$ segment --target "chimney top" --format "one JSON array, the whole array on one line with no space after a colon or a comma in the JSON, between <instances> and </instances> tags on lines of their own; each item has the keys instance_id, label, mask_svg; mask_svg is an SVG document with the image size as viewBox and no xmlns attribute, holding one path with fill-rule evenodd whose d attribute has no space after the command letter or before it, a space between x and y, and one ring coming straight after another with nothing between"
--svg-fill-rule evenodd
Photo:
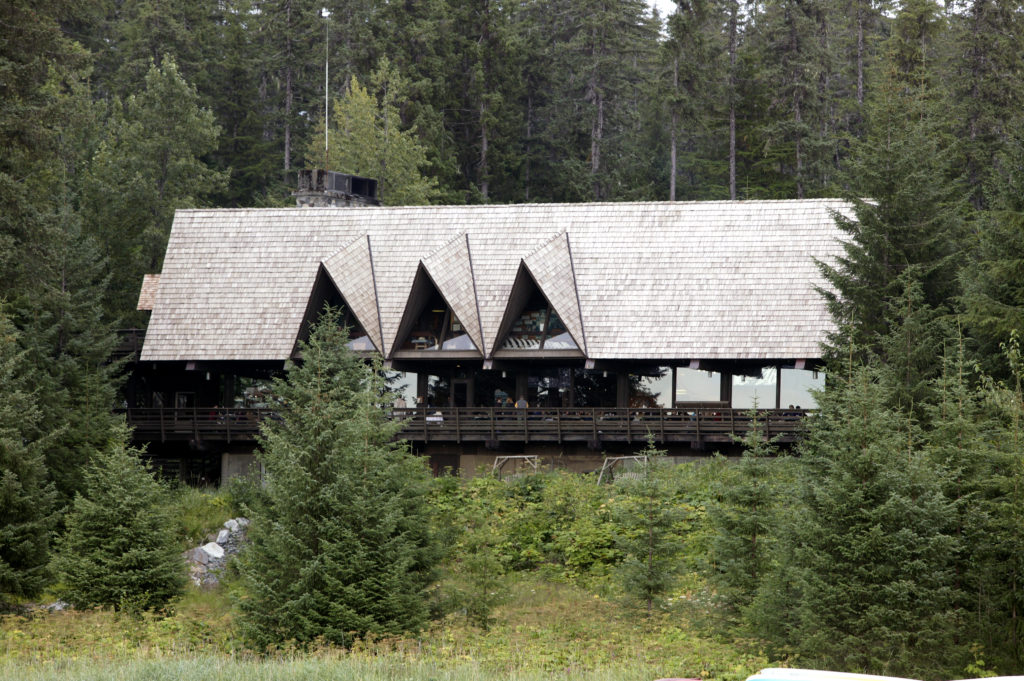
<instances>
[{"instance_id":1,"label":"chimney top","mask_svg":"<svg viewBox=\"0 0 1024 681\"><path fill-rule=\"evenodd\" d=\"M377 180L323 169L306 169L298 171L298 189L292 193L298 207L338 207L361 206L379 206L380 202L377 198Z\"/></svg>"}]
</instances>

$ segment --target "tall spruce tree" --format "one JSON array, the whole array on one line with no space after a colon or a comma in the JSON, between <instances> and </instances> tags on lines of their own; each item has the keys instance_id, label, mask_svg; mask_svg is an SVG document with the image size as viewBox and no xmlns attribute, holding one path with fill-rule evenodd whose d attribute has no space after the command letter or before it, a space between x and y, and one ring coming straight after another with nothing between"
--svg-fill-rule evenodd
<instances>
[{"instance_id":1,"label":"tall spruce tree","mask_svg":"<svg viewBox=\"0 0 1024 681\"><path fill-rule=\"evenodd\" d=\"M422 628L429 613L424 591L431 582L438 549L431 532L427 500L431 481L425 463L411 454L406 443L392 440L402 425L388 420L381 406L389 402L378 366L371 366L345 348L347 333L340 327L338 311L327 310L301 347L302 362L288 366L287 379L274 382L282 420L265 422L258 455L266 472L266 503L253 510L250 534L253 543L240 560L247 595L241 604L243 630L250 641L261 648L293 641L303 646L318 639L337 644L351 644L353 635L402 632Z\"/></svg>"},{"instance_id":2,"label":"tall spruce tree","mask_svg":"<svg viewBox=\"0 0 1024 681\"><path fill-rule=\"evenodd\" d=\"M934 3L909 3L896 20L896 28L887 45L886 58L873 73L877 83L870 98L867 136L853 146L847 169L850 190L844 195L853 206L854 217L837 216L838 225L850 236L837 263L821 265L831 289L824 292L838 331L830 337L830 355L842 354L851 347L885 357L882 342L898 317L887 312L891 303L901 297L909 285L919 285L922 295L919 302L938 315L948 313L948 304L957 291L957 271L961 263L958 246L964 234L964 199L953 162L953 145L942 117L933 76L925 68L939 26Z\"/></svg>"},{"instance_id":3,"label":"tall spruce tree","mask_svg":"<svg viewBox=\"0 0 1024 681\"><path fill-rule=\"evenodd\" d=\"M182 592L185 582L185 568L167 504L166 491L140 459L138 451L130 447L128 430L124 426L112 434L107 447L96 455L83 474L84 483L65 519L66 528L60 539L55 566L61 577L61 597L78 607L104 606L139 611L162 607Z\"/></svg>"},{"instance_id":4,"label":"tall spruce tree","mask_svg":"<svg viewBox=\"0 0 1024 681\"><path fill-rule=\"evenodd\" d=\"M718 600L728 618L736 620L751 602L769 570L775 536L774 529L779 498L774 472L782 465L776 459L777 445L766 437L763 424L755 412L750 413L751 428L741 441L743 452L731 475L715 485L714 501L708 506L707 517L713 532L708 557L710 580L716 591Z\"/></svg>"},{"instance_id":5,"label":"tall spruce tree","mask_svg":"<svg viewBox=\"0 0 1024 681\"><path fill-rule=\"evenodd\" d=\"M48 477L43 454L52 437L42 437L39 427L40 414L36 404L36 396L29 386L31 376L24 352L19 346L16 329L0 306L0 610L8 605L11 597L33 596L44 587L49 576L48 568L50 539L57 520L55 506L56 492Z\"/></svg>"},{"instance_id":6,"label":"tall spruce tree","mask_svg":"<svg viewBox=\"0 0 1024 681\"><path fill-rule=\"evenodd\" d=\"M765 582L749 613L757 631L776 646L775 651L797 654L810 665L887 674L939 676L953 673L964 664L964 646L956 639L959 597L954 569L961 542L956 533L958 515L956 503L945 496L945 470L922 452L920 428L903 412L892 408L892 391L884 371L858 367L845 376L832 375L830 389L820 396L819 409L799 450L806 469L794 493L798 505L781 517L778 568Z\"/></svg>"},{"instance_id":7,"label":"tall spruce tree","mask_svg":"<svg viewBox=\"0 0 1024 681\"><path fill-rule=\"evenodd\" d=\"M112 318L133 316L142 274L159 271L175 209L200 206L208 196L222 189L227 175L208 167L201 157L215 149L219 130L210 111L201 108L195 88L183 79L172 59L166 57L159 66L151 64L145 79L145 89L128 97L124 102L116 101L108 126L108 135L96 153L84 191L83 213L88 233L104 244L112 275L107 309Z\"/></svg>"}]
</instances>

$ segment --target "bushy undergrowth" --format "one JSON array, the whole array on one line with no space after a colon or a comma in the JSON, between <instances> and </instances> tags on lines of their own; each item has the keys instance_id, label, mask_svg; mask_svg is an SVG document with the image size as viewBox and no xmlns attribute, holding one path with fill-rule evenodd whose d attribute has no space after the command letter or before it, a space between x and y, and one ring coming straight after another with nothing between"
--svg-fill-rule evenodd
<instances>
[{"instance_id":1,"label":"bushy undergrowth","mask_svg":"<svg viewBox=\"0 0 1024 681\"><path fill-rule=\"evenodd\" d=\"M171 491L170 511L174 521L175 531L184 548L191 547L203 543L208 535L218 530L226 520L240 514L240 510L234 502L234 498L228 489L198 488L182 484L174 487Z\"/></svg>"}]
</instances>

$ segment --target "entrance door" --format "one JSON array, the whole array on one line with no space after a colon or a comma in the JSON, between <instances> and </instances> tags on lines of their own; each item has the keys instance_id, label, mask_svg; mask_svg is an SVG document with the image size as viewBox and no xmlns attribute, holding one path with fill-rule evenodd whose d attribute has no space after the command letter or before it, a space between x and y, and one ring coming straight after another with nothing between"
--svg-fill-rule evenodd
<instances>
[{"instance_id":1,"label":"entrance door","mask_svg":"<svg viewBox=\"0 0 1024 681\"><path fill-rule=\"evenodd\" d=\"M452 406L457 407L465 407L472 406L473 395L472 392L472 381L469 379L455 379L453 382Z\"/></svg>"}]
</instances>

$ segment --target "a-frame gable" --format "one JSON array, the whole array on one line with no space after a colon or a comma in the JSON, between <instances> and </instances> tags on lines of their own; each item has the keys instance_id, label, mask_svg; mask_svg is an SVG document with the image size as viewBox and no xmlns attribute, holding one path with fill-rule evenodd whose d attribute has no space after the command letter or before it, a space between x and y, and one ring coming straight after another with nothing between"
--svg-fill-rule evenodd
<instances>
[{"instance_id":1,"label":"a-frame gable","mask_svg":"<svg viewBox=\"0 0 1024 681\"><path fill-rule=\"evenodd\" d=\"M541 351L545 353L554 352L583 356L583 345L580 338L565 323L560 312L541 288L525 263L521 262L511 290L494 348L495 353L517 352L522 351L532 352Z\"/></svg>"},{"instance_id":2,"label":"a-frame gable","mask_svg":"<svg viewBox=\"0 0 1024 681\"><path fill-rule=\"evenodd\" d=\"M301 325L291 353L292 358L298 357L298 343L308 341L311 328L320 318L326 304L342 309L345 313L341 321L349 327L352 340L348 343L349 348L358 351L379 351L379 347L374 344L371 336L346 299L341 293L322 263L318 269L306 306Z\"/></svg>"},{"instance_id":3,"label":"a-frame gable","mask_svg":"<svg viewBox=\"0 0 1024 681\"><path fill-rule=\"evenodd\" d=\"M560 318L580 349L587 353L586 336L581 314L570 244L567 233L562 232L551 239L523 259L523 263L540 289Z\"/></svg>"},{"instance_id":4,"label":"a-frame gable","mask_svg":"<svg viewBox=\"0 0 1024 681\"><path fill-rule=\"evenodd\" d=\"M485 353L479 317L479 308L472 262L467 234L461 234L422 259L421 263L445 300L462 323L477 349Z\"/></svg>"},{"instance_id":5,"label":"a-frame gable","mask_svg":"<svg viewBox=\"0 0 1024 681\"><path fill-rule=\"evenodd\" d=\"M402 352L439 351L450 357L468 358L482 357L479 347L468 332L462 320L434 281L421 260L416 272L394 342L388 357L393 357Z\"/></svg>"},{"instance_id":6,"label":"a-frame gable","mask_svg":"<svg viewBox=\"0 0 1024 681\"><path fill-rule=\"evenodd\" d=\"M381 349L383 345L376 284L371 250L368 235L356 238L322 262L324 269L330 277L351 312L357 319L376 348Z\"/></svg>"}]
</instances>

